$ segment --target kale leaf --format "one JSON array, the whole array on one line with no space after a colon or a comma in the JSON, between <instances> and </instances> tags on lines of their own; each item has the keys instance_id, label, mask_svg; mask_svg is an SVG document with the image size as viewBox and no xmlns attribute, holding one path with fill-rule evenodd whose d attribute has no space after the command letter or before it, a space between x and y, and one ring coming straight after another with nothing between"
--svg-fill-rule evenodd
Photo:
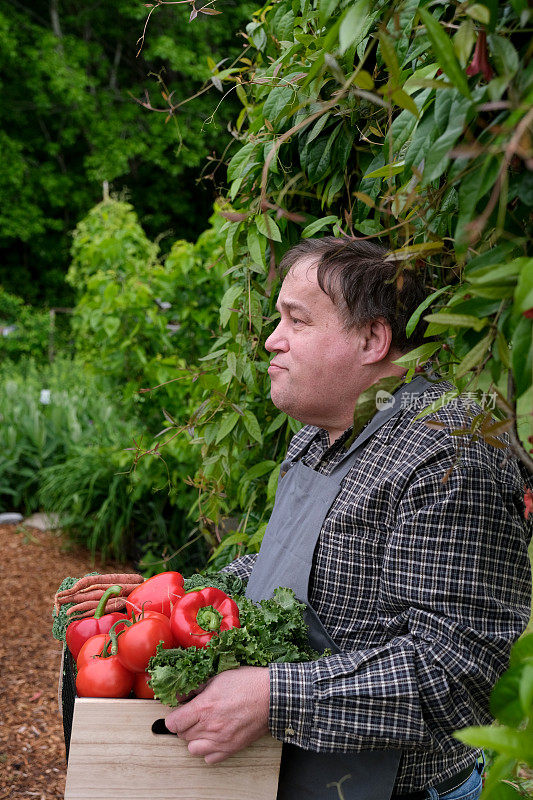
<instances>
[{"instance_id":1,"label":"kale leaf","mask_svg":"<svg viewBox=\"0 0 533 800\"><path fill-rule=\"evenodd\" d=\"M313 660L321 655L309 646L307 627L303 615L305 605L297 600L292 589L277 588L272 598L256 604L244 597L235 597L239 610L241 627L224 631L213 637L205 648L179 648L164 650L159 647L155 656L150 659L148 670L151 676L150 683L156 697L166 705L176 706L211 677L223 671L243 665L264 666L274 662L297 662Z\"/></svg>"},{"instance_id":2,"label":"kale leaf","mask_svg":"<svg viewBox=\"0 0 533 800\"><path fill-rule=\"evenodd\" d=\"M215 572L206 574L196 574L184 579L184 587L186 592L193 590L202 589L208 587L212 587L220 589L230 596L235 598L244 593L246 583L238 576L231 573Z\"/></svg>"}]
</instances>

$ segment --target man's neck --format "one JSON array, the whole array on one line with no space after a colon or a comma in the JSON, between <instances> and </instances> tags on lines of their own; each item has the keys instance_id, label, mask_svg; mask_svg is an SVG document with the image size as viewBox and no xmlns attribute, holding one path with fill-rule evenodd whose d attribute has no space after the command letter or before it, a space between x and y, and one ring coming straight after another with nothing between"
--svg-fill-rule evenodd
<instances>
[{"instance_id":1,"label":"man's neck","mask_svg":"<svg viewBox=\"0 0 533 800\"><path fill-rule=\"evenodd\" d=\"M342 420L341 424L329 426L324 428L329 438L330 447L348 428L353 427L351 441L375 415L380 409L380 405L377 392L385 392L391 395L396 391L403 382L405 375L405 369L400 372L398 368L394 374L388 373L379 377L358 395L352 416Z\"/></svg>"}]
</instances>

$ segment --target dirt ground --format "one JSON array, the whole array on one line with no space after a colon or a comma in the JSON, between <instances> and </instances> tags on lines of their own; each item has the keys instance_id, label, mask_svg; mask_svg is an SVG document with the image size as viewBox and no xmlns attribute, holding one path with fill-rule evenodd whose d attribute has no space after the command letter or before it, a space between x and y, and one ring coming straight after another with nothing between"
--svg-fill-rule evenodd
<instances>
[{"instance_id":1,"label":"dirt ground","mask_svg":"<svg viewBox=\"0 0 533 800\"><path fill-rule=\"evenodd\" d=\"M63 800L66 768L63 732L57 698L61 645L51 637L53 595L65 576L80 577L93 570L103 572L115 571L116 564L93 563L88 552L81 549L67 549L59 533L10 525L0 527L0 567L3 607L0 641L0 664L3 688L0 692L0 800L16 800L33 797L42 800ZM134 571L131 565L121 565L119 571Z\"/></svg>"}]
</instances>

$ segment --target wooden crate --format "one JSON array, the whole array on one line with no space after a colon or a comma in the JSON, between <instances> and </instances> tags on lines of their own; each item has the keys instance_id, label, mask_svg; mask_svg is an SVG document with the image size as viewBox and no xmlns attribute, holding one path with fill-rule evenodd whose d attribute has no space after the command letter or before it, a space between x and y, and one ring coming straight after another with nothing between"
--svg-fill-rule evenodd
<instances>
[{"instance_id":1,"label":"wooden crate","mask_svg":"<svg viewBox=\"0 0 533 800\"><path fill-rule=\"evenodd\" d=\"M154 722L165 717L171 709L154 700L76 698L64 800L190 800L269 800L276 798L282 744L268 735L241 752L216 765L206 765L204 759L191 756L184 741L173 735L158 735L151 730Z\"/></svg>"}]
</instances>

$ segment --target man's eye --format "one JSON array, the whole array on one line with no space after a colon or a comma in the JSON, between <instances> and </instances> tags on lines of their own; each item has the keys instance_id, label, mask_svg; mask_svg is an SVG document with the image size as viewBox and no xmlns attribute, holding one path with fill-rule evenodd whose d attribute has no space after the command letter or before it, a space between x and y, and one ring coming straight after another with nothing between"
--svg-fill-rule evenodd
<instances>
[{"instance_id":1,"label":"man's eye","mask_svg":"<svg viewBox=\"0 0 533 800\"><path fill-rule=\"evenodd\" d=\"M303 321L299 319L292 317L291 316L291 320L293 324L303 324Z\"/></svg>"}]
</instances>

